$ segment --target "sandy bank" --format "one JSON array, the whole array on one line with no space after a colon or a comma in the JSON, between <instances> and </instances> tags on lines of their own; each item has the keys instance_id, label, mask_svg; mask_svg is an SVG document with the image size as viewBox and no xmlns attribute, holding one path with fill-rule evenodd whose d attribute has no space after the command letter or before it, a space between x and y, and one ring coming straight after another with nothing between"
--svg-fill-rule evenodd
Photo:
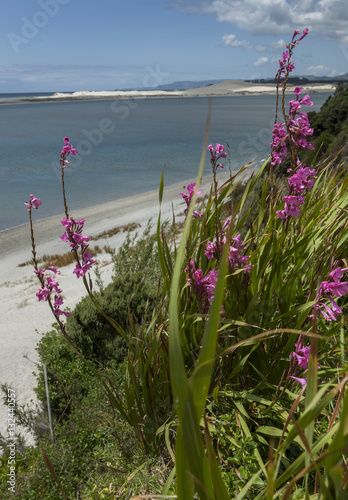
<instances>
[{"instance_id":1,"label":"sandy bank","mask_svg":"<svg viewBox=\"0 0 348 500\"><path fill-rule=\"evenodd\" d=\"M35 348L42 334L49 331L54 319L47 305L37 301L35 294L40 287L31 265L17 267L31 259L31 245L29 224L15 228L0 232L0 304L1 318L0 341L0 382L9 384L15 390L19 404L27 404L34 396L35 378L32 373L35 369L38 359ZM118 226L135 222L141 225L139 232L144 229L151 217L156 224L159 210L158 191L148 193L92 207L71 213L76 218L84 218L86 222L84 233L93 236ZM34 222L35 239L38 256L69 252L69 246L60 240L63 229L61 215ZM71 273L75 265L63 267L58 281L64 293L65 305L72 308L85 294L82 282ZM183 212L185 205L179 193L184 189L184 182L176 185L165 188L162 207L162 220L172 221L174 212L177 221L183 220ZM99 254L98 259L104 285L111 281L113 267L107 254ZM106 244L117 249L125 239L125 233L121 232L110 238L98 240L94 243L102 247ZM7 408L0 403L0 433L7 436ZM212 178L207 178L202 181L202 193L208 192ZM33 218L43 215L44 206L40 206L39 211L33 211ZM219 174L220 184L226 181L229 176L226 172ZM250 170L243 174L249 175Z\"/></svg>"},{"instance_id":2,"label":"sandy bank","mask_svg":"<svg viewBox=\"0 0 348 500\"><path fill-rule=\"evenodd\" d=\"M204 97L243 95L276 95L276 89L275 84L258 84L236 80L226 80L226 81L216 84L179 91L144 90L122 91L78 91L71 93L63 93L57 92L51 96L37 97L30 97L11 99L1 99L0 104L4 104L14 102L54 102L74 100L125 99L167 98ZM328 92L334 92L336 86L331 84L317 84L313 84L303 85L303 93ZM287 91L292 92L295 86L288 85Z\"/></svg>"}]
</instances>

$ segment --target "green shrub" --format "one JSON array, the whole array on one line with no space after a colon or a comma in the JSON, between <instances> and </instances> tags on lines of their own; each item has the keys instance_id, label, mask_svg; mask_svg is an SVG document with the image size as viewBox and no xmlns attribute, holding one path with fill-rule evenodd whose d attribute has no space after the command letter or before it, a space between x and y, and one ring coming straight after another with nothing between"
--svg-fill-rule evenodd
<instances>
[{"instance_id":1,"label":"green shrub","mask_svg":"<svg viewBox=\"0 0 348 500\"><path fill-rule=\"evenodd\" d=\"M148 235L151 227L149 224L141 238L127 236L124 243L114 257L114 276L112 282L95 295L104 312L118 323L126 332L130 324L141 324L149 318L153 309L159 280L159 268L155 238ZM59 328L44 334L38 349L43 360L47 366L52 410L58 414L69 412L73 401L78 401L88 393L92 369L74 353L62 335ZM87 296L78 303L67 321L67 332L78 351L83 355L86 360L91 361L98 367L106 367L112 362L121 363L128 354L127 342L101 313ZM39 367L37 391L38 399L46 406L46 396L44 383L43 370Z\"/></svg>"}]
</instances>

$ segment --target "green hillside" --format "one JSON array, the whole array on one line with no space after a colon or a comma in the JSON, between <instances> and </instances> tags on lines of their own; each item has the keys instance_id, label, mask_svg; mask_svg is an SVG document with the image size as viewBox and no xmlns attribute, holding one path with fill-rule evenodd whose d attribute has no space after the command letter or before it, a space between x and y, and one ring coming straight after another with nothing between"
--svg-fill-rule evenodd
<instances>
[{"instance_id":1,"label":"green hillside","mask_svg":"<svg viewBox=\"0 0 348 500\"><path fill-rule=\"evenodd\" d=\"M320 112L310 112L308 115L311 125L314 129L313 135L315 147L315 151L308 155L306 159L313 159L318 150L320 156L337 155L337 159L347 165L348 149L347 145L348 139L348 87L344 87L343 85L339 85L334 95L329 97L322 107Z\"/></svg>"}]
</instances>

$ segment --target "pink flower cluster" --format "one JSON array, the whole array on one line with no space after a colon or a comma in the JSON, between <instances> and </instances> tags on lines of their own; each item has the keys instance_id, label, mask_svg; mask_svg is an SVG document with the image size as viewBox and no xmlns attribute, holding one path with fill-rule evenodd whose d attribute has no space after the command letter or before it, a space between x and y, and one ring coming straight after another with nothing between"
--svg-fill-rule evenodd
<instances>
[{"instance_id":1,"label":"pink flower cluster","mask_svg":"<svg viewBox=\"0 0 348 500\"><path fill-rule=\"evenodd\" d=\"M59 287L59 283L56 279L56 275L60 273L55 266L50 266L42 270L34 270L35 274L37 274L41 282L44 282L44 286L36 293L39 301L47 301L50 296L54 293L54 297L53 310L54 314L58 317L62 315L69 316L71 313L64 311L60 308L63 304L63 298L61 297L62 291ZM47 275L47 271L51 271L54 275L54 277Z\"/></svg>"},{"instance_id":2,"label":"pink flower cluster","mask_svg":"<svg viewBox=\"0 0 348 500\"><path fill-rule=\"evenodd\" d=\"M292 39L291 43L287 44L286 47L288 50L282 53L283 59L279 61L279 69L276 76L277 82L281 78L285 78L294 68L295 70L295 65L291 62L290 62L292 54L293 49L309 32L308 28L305 28L300 38L296 39L296 37L300 34L300 30L295 30Z\"/></svg>"},{"instance_id":3,"label":"pink flower cluster","mask_svg":"<svg viewBox=\"0 0 348 500\"><path fill-rule=\"evenodd\" d=\"M302 91L302 87L296 87L294 91L296 95L296 99L289 102L289 115L287 123L281 122L275 124L272 133L273 140L270 144L272 151L271 156L272 158L271 163L273 166L281 163L284 159L288 158L288 150L286 142L287 139L291 140L296 150L305 149L315 149L312 143L308 142L306 137L313 134L313 130L310 126L307 113L300 113L301 105L312 106L313 104L309 95L306 95L299 100L299 96Z\"/></svg>"},{"instance_id":4,"label":"pink flower cluster","mask_svg":"<svg viewBox=\"0 0 348 500\"><path fill-rule=\"evenodd\" d=\"M215 288L218 276L218 271L215 269L210 271L207 276L204 277L202 269L196 269L195 264L193 260L191 260L189 266L186 267L185 272L190 276L186 279L191 289L194 288L198 300L201 306L203 313L207 313L209 310L212 300L213 302Z\"/></svg>"},{"instance_id":5,"label":"pink flower cluster","mask_svg":"<svg viewBox=\"0 0 348 500\"><path fill-rule=\"evenodd\" d=\"M61 157L60 162L62 170L63 169L67 167L67 166L70 162L66 159L70 154L74 155L78 155L77 149L73 148L69 143L69 141L68 136L64 138L65 145L62 150L61 153Z\"/></svg>"},{"instance_id":6,"label":"pink flower cluster","mask_svg":"<svg viewBox=\"0 0 348 500\"><path fill-rule=\"evenodd\" d=\"M188 183L187 188L188 194L181 192L180 194L186 203L187 206L184 212L185 215L187 215L188 210L192 200L193 194L194 196L195 190L197 195L201 195L202 193L199 186L197 190L196 189L196 183ZM194 210L193 214L193 218L202 218L203 216L202 212L198 210Z\"/></svg>"},{"instance_id":7,"label":"pink flower cluster","mask_svg":"<svg viewBox=\"0 0 348 500\"><path fill-rule=\"evenodd\" d=\"M28 212L30 212L32 208L37 209L38 209L38 207L42 205L42 203L40 199L35 197L32 193L30 196L30 201L28 202L24 202L24 205L28 208Z\"/></svg>"},{"instance_id":8,"label":"pink flower cluster","mask_svg":"<svg viewBox=\"0 0 348 500\"><path fill-rule=\"evenodd\" d=\"M207 313L213 300L216 283L218 275L218 269L212 269L205 277L201 269L196 269L194 261L192 259L184 271L188 274L187 281L191 289L194 289L203 313ZM230 270L243 269L245 274L251 271L251 265L247 263L250 257L243 255L244 249L240 233L235 238L231 238L229 257ZM206 249L204 253L209 260L216 259L218 262L222 253L222 249L227 240L226 233L231 221L227 219L222 228L217 243L211 242L207 242ZM221 307L221 314L225 314L225 308Z\"/></svg>"},{"instance_id":9,"label":"pink flower cluster","mask_svg":"<svg viewBox=\"0 0 348 500\"><path fill-rule=\"evenodd\" d=\"M301 112L301 105L312 106L313 104L310 96L306 95L300 98L303 87L296 87L294 91L296 99L289 102L289 115L285 116L285 111L283 110L285 122L280 122L275 124L272 132L272 141L270 145L272 149L271 155L271 166L280 165L283 161L289 157L288 150L288 145L290 146L291 154L291 168L288 172L294 174L289 180L289 195L282 198L285 203L284 209L276 212L278 217L285 220L289 217L300 217L300 211L299 207L304 204L304 197L305 191L312 188L314 183L313 178L316 174L316 171L303 166L298 156L299 151L303 149L314 149L313 143L309 142L307 137L313 135L313 130L310 125L307 113ZM279 69L276 75L277 85L282 85L280 82L281 77L286 79L295 66L290 62L294 48L308 33L307 27L303 32L301 36L297 38L300 33L299 30L295 30L291 43L286 45L287 51L283 52L283 59L279 61Z\"/></svg>"},{"instance_id":10,"label":"pink flower cluster","mask_svg":"<svg viewBox=\"0 0 348 500\"><path fill-rule=\"evenodd\" d=\"M289 119L287 123L289 133L292 141L298 149L315 149L312 143L308 142L306 137L313 135L313 128L310 127L308 116L306 113L300 112L302 105L309 106L314 106L310 96L307 94L299 100L299 96L303 89L302 87L296 87L294 91L296 95L296 100L291 100L289 103Z\"/></svg>"},{"instance_id":11,"label":"pink flower cluster","mask_svg":"<svg viewBox=\"0 0 348 500\"><path fill-rule=\"evenodd\" d=\"M336 302L332 297L341 297L348 294L348 281L343 282L339 279L343 278L343 274L348 268L343 269L338 267L330 272L326 281L321 282L316 298L316 302L313 307L320 313L323 315L326 321L337 321L337 316L342 314L342 311ZM330 299L331 307L322 301L326 299Z\"/></svg>"},{"instance_id":12,"label":"pink flower cluster","mask_svg":"<svg viewBox=\"0 0 348 500\"><path fill-rule=\"evenodd\" d=\"M212 144L208 145L207 148L210 151L211 155L211 163L214 173L218 167L223 168L223 164L217 162L221 158L225 158L227 157L227 153L225 151L225 147L222 145L217 143L214 148Z\"/></svg>"},{"instance_id":13,"label":"pink flower cluster","mask_svg":"<svg viewBox=\"0 0 348 500\"><path fill-rule=\"evenodd\" d=\"M280 164L282 160L288 157L287 145L285 141L288 136L292 142L297 152L301 149L314 149L313 143L307 141L306 137L313 134L313 130L310 126L307 113L300 113L301 104L312 105L311 97L307 95L298 101L302 88L295 87L296 101L290 101L290 112L286 130L285 123L276 124L273 131L273 140L271 144L272 150L272 165ZM311 190L314 184L314 178L316 174L316 170L303 166L298 156L296 157L297 171L288 179L289 189L289 195L282 198L285 203L284 209L276 212L278 217L285 220L289 217L299 217L300 213L299 206L305 203L303 196L307 190ZM292 168L287 171L293 173Z\"/></svg>"},{"instance_id":14,"label":"pink flower cluster","mask_svg":"<svg viewBox=\"0 0 348 500\"><path fill-rule=\"evenodd\" d=\"M231 270L242 269L244 270L244 274L250 272L251 264L248 264L249 257L244 255L244 247L240 233L235 238L231 238L231 242L229 256L229 261ZM226 232L230 224L230 219L227 219L222 228L222 230L219 234L219 237L217 243L208 241L206 245L206 249L204 253L208 259L208 260L212 260L214 258L218 260L221 256L223 247L227 240L226 236Z\"/></svg>"},{"instance_id":15,"label":"pink flower cluster","mask_svg":"<svg viewBox=\"0 0 348 500\"><path fill-rule=\"evenodd\" d=\"M291 353L289 357L292 363L292 367L296 372L298 368L305 370L308 368L309 359L310 355L311 347L309 346L304 346L300 336L298 341L295 345L295 351ZM293 379L300 383L303 388L307 383L307 378L299 378L295 376L289 376ZM318 363L318 369L320 369L320 365Z\"/></svg>"},{"instance_id":16,"label":"pink flower cluster","mask_svg":"<svg viewBox=\"0 0 348 500\"><path fill-rule=\"evenodd\" d=\"M301 337L296 345L295 343L295 351L290 354L290 360L294 360L298 367L304 370L306 370L308 366L309 359L310 353L310 346L308 346L304 347L302 342Z\"/></svg>"},{"instance_id":17,"label":"pink flower cluster","mask_svg":"<svg viewBox=\"0 0 348 500\"><path fill-rule=\"evenodd\" d=\"M77 278L83 277L96 261L93 259L93 255L87 251L90 238L91 237L82 235L82 232L85 221L84 219L80 219L75 221L73 217L69 217L69 219L63 218L61 222L65 228L65 232L61 235L61 240L69 243L72 250L77 252L80 248L82 255L82 264L77 263L75 268L73 272Z\"/></svg>"}]
</instances>

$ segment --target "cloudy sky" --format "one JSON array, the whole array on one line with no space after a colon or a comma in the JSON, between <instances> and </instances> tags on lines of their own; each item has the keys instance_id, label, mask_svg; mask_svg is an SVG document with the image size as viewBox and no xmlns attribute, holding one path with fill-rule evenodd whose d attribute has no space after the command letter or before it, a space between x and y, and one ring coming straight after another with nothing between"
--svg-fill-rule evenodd
<instances>
[{"instance_id":1,"label":"cloudy sky","mask_svg":"<svg viewBox=\"0 0 348 500\"><path fill-rule=\"evenodd\" d=\"M348 72L348 0L104 0L0 0L3 6L0 22L0 93L83 90L106 90L149 87L181 80L272 78L278 69L278 60L295 29L309 28L309 34L295 50L294 59L296 69L293 74L325 76L332 76Z\"/></svg>"}]
</instances>

